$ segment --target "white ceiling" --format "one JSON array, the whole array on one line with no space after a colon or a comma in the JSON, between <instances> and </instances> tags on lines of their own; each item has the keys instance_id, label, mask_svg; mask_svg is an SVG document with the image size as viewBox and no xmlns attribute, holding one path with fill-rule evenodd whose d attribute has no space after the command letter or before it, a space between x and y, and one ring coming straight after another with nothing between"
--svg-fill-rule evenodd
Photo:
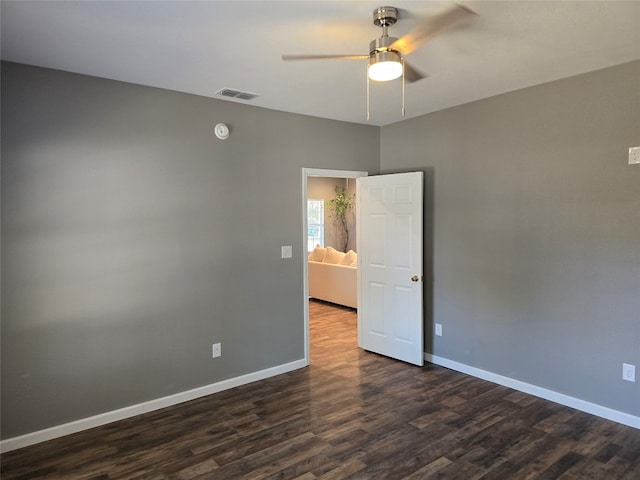
<instances>
[{"instance_id":1,"label":"white ceiling","mask_svg":"<svg viewBox=\"0 0 640 480\"><path fill-rule=\"evenodd\" d=\"M1 59L219 98L214 92L227 87L261 94L253 101L229 100L273 109L351 122L384 125L401 121L401 81L371 84L371 121L366 120L366 60L282 61L281 54L367 54L369 42L380 35L380 29L372 24L373 9L386 4L400 8L400 20L389 31L396 38L409 31L419 18L450 6L452 2L391 0L327 1L1 1ZM412 117L471 101L640 58L640 1L468 1L464 2L479 15L436 37L408 56L408 61L430 77L406 86L406 118Z\"/></svg>"}]
</instances>

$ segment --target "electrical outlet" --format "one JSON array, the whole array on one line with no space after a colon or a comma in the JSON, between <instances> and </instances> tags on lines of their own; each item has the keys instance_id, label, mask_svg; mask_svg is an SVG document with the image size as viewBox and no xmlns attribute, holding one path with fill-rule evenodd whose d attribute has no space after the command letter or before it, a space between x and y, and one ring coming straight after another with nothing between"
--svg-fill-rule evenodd
<instances>
[{"instance_id":1,"label":"electrical outlet","mask_svg":"<svg viewBox=\"0 0 640 480\"><path fill-rule=\"evenodd\" d=\"M631 164L640 164L640 146L636 147L633 147L629 148L629 158L628 163Z\"/></svg>"},{"instance_id":2,"label":"electrical outlet","mask_svg":"<svg viewBox=\"0 0 640 480\"><path fill-rule=\"evenodd\" d=\"M443 335L442 330L442 324L438 323L435 323L435 335L437 336L441 336Z\"/></svg>"},{"instance_id":3,"label":"electrical outlet","mask_svg":"<svg viewBox=\"0 0 640 480\"><path fill-rule=\"evenodd\" d=\"M634 382L635 382L635 365L623 363L622 375L622 379L627 381Z\"/></svg>"},{"instance_id":4,"label":"electrical outlet","mask_svg":"<svg viewBox=\"0 0 640 480\"><path fill-rule=\"evenodd\" d=\"M212 358L216 358L221 356L221 343L216 343L212 345Z\"/></svg>"}]
</instances>

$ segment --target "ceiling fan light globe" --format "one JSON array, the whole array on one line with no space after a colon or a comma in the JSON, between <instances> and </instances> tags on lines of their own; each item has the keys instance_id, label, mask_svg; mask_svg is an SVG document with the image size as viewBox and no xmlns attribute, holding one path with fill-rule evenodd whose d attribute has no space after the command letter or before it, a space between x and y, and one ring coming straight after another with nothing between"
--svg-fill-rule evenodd
<instances>
[{"instance_id":1,"label":"ceiling fan light globe","mask_svg":"<svg viewBox=\"0 0 640 480\"><path fill-rule=\"evenodd\" d=\"M403 72L403 67L400 56L396 52L390 51L385 51L383 52L379 52L371 56L369 61L368 74L369 78L374 81L388 81L393 80L401 76Z\"/></svg>"}]
</instances>

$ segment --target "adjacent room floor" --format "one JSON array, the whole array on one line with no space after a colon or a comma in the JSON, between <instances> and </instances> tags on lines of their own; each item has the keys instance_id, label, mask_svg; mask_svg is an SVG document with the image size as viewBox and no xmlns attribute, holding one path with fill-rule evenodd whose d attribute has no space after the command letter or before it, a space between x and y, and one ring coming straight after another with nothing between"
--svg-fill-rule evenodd
<instances>
[{"instance_id":1,"label":"adjacent room floor","mask_svg":"<svg viewBox=\"0 0 640 480\"><path fill-rule=\"evenodd\" d=\"M355 312L351 309L310 301L311 366L176 406L1 455L3 480L48 478L157 480L176 479L453 479L460 480L483 479L616 479L637 480L640 476L640 430L625 426L434 365L416 367L357 349Z\"/></svg>"}]
</instances>

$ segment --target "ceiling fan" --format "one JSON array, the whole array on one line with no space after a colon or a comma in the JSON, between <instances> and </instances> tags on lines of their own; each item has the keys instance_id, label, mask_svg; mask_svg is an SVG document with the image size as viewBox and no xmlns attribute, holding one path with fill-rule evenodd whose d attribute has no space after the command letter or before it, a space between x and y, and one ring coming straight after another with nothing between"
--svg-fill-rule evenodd
<instances>
[{"instance_id":1,"label":"ceiling fan","mask_svg":"<svg viewBox=\"0 0 640 480\"><path fill-rule=\"evenodd\" d=\"M369 80L384 82L396 79L402 76L402 117L405 113L404 100L404 81L412 83L422 79L427 76L405 61L405 56L436 35L461 20L477 14L468 7L459 4L455 4L431 16L424 18L413 30L399 38L388 36L388 28L396 23L398 19L398 8L387 6L379 7L373 11L373 24L382 28L382 35L370 42L368 55L338 54L301 55L282 55L282 59L287 61L292 60L343 59L352 60L368 60L367 75L367 119L369 119Z\"/></svg>"}]
</instances>

